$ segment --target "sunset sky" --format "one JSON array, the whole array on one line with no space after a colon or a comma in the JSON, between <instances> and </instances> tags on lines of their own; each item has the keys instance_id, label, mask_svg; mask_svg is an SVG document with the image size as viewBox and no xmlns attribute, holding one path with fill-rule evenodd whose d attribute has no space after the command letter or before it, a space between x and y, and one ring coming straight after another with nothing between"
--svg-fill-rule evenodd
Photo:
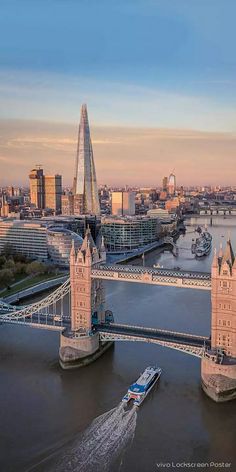
<instances>
[{"instance_id":1,"label":"sunset sky","mask_svg":"<svg viewBox=\"0 0 236 472\"><path fill-rule=\"evenodd\" d=\"M236 132L236 60L235 55L236 33L235 24L236 0L24 0L1 0L0 12L0 184L27 184L29 170L37 163L43 165L47 173L62 173L65 186L71 184L76 150L77 131L81 104L87 102L91 129L95 160L99 183L143 185L160 185L163 176L175 169L178 184L235 184Z\"/></svg>"}]
</instances>

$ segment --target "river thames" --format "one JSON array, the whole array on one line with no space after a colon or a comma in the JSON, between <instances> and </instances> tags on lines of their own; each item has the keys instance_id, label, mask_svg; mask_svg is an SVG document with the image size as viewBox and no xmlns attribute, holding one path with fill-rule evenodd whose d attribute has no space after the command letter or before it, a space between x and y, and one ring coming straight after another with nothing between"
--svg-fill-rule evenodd
<instances>
[{"instance_id":1,"label":"river thames","mask_svg":"<svg viewBox=\"0 0 236 472\"><path fill-rule=\"evenodd\" d=\"M191 463L191 470L222 470L219 463L231 463L227 470L234 472L236 468L236 451L235 447L236 427L236 403L216 404L203 393L200 384L200 359L153 344L134 342L119 342L96 362L85 368L73 371L62 371L58 362L59 334L29 328L0 325L0 367L1 387L0 392L1 412L0 470L4 472L55 471L95 471L104 470L117 472L169 470L178 470L178 464ZM210 335L210 292L111 281L106 283L107 308L112 309L117 322L147 326L205 335ZM236 218L214 220L209 229L213 237L212 253L202 260L196 260L190 250L192 239L197 237L193 227L188 226L186 235L178 238L179 255L176 259L168 252L159 254L155 251L145 256L145 265L159 264L164 267L210 271L213 248L225 243L229 231L233 245L236 251ZM148 365L159 365L163 370L161 378L139 410L131 410L126 414L122 409L120 402L128 387ZM143 264L142 260L136 260L134 264Z\"/></svg>"}]
</instances>

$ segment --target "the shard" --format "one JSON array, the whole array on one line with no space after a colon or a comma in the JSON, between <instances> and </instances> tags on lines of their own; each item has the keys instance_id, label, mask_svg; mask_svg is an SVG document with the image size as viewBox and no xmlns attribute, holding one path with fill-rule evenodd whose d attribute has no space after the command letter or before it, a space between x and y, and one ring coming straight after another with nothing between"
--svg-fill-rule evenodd
<instances>
[{"instance_id":1,"label":"the shard","mask_svg":"<svg viewBox=\"0 0 236 472\"><path fill-rule=\"evenodd\" d=\"M74 202L74 206L77 207L76 213L85 214L89 214L87 213L98 215L100 214L100 209L97 184L94 162L92 145L91 141L87 110L86 104L83 104L81 110L80 122L79 126L78 139L77 152L75 166L75 170L73 188Z\"/></svg>"}]
</instances>

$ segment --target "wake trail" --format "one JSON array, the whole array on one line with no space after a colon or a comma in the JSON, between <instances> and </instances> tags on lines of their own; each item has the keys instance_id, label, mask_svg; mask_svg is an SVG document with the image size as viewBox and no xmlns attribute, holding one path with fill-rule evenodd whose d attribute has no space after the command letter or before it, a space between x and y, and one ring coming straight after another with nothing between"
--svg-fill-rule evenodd
<instances>
[{"instance_id":1,"label":"wake trail","mask_svg":"<svg viewBox=\"0 0 236 472\"><path fill-rule=\"evenodd\" d=\"M81 439L73 444L55 464L53 471L58 472L88 472L96 471L96 472L109 470L110 464L120 455L122 451L133 438L135 432L137 417L137 407L133 406L130 410L126 411L122 402L117 407L101 415L94 420L84 433Z\"/></svg>"}]
</instances>

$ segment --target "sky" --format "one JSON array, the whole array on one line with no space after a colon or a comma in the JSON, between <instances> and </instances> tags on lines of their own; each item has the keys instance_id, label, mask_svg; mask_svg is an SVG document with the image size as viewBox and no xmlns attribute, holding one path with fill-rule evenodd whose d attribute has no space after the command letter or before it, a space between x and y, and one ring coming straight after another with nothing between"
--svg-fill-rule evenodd
<instances>
[{"instance_id":1,"label":"sky","mask_svg":"<svg viewBox=\"0 0 236 472\"><path fill-rule=\"evenodd\" d=\"M29 170L38 163L43 165L46 173L62 173L64 185L72 183L80 109L82 103L87 102L98 182L114 185L160 185L162 178L174 169L179 185L235 184L234 162L236 154L236 62L235 54L236 34L235 24L236 0L23 0L0 0L0 184L26 184Z\"/></svg>"}]
</instances>

